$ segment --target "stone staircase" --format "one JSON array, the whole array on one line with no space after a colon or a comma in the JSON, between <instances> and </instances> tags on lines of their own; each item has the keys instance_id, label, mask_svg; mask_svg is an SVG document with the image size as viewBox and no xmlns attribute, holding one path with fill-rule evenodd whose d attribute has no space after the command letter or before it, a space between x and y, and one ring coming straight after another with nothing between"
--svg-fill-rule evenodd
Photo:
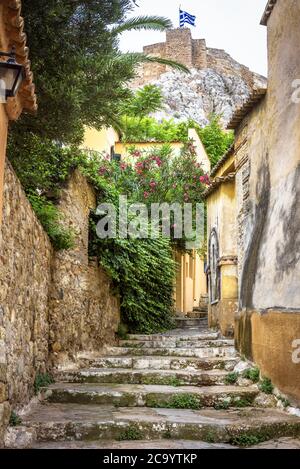
<instances>
[{"instance_id":1,"label":"stone staircase","mask_svg":"<svg viewBox=\"0 0 300 469\"><path fill-rule=\"evenodd\" d=\"M250 445L282 436L291 437L300 434L300 419L276 408L261 408L261 391L250 381L237 377L232 372L239 360L231 340L224 339L201 324L194 328L194 322L189 322L189 326L165 334L149 335L131 335L117 347L108 347L106 356L82 359L82 368L56 373L56 383L42 390L39 403L34 405L28 413L23 416L23 427L34 436L33 447L39 448L219 448Z\"/></svg>"}]
</instances>

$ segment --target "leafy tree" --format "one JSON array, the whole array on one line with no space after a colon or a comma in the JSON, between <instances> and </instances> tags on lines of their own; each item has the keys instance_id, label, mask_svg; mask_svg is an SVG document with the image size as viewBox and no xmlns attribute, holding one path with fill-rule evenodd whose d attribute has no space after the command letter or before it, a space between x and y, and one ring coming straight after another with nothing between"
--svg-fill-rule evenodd
<instances>
[{"instance_id":1,"label":"leafy tree","mask_svg":"<svg viewBox=\"0 0 300 469\"><path fill-rule=\"evenodd\" d=\"M220 124L220 117L216 115L212 115L209 123L206 127L202 128L198 125L193 122L189 122L191 127L195 127L202 142L206 150L212 164L212 167L214 167L222 156L223 156L232 144L234 140L234 136L233 132L227 132L223 130Z\"/></svg>"},{"instance_id":2,"label":"leafy tree","mask_svg":"<svg viewBox=\"0 0 300 469\"><path fill-rule=\"evenodd\" d=\"M82 139L84 125L99 128L104 125L115 125L118 120L120 105L130 94L127 84L134 76L136 66L142 62L156 59L140 54L121 54L118 48L118 35L125 30L134 30L149 29L164 30L172 25L168 19L159 17L142 17L125 20L126 14L132 10L133 2L129 0L58 0L22 0L22 7L30 52L30 56L39 104L38 117L24 116L14 126L14 130L20 139L29 131L37 135L66 143L77 143Z\"/></svg>"},{"instance_id":3,"label":"leafy tree","mask_svg":"<svg viewBox=\"0 0 300 469\"><path fill-rule=\"evenodd\" d=\"M137 118L141 118L149 116L150 114L162 109L163 105L163 96L161 91L159 87L153 84L149 84L140 89L136 91L135 95L125 103L121 110L124 115Z\"/></svg>"}]
</instances>

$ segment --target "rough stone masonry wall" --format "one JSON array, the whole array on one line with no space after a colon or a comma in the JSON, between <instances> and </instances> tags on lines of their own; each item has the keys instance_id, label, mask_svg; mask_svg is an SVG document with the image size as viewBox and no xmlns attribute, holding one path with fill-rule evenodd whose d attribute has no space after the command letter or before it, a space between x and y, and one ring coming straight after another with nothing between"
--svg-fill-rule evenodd
<instances>
[{"instance_id":1,"label":"rough stone masonry wall","mask_svg":"<svg viewBox=\"0 0 300 469\"><path fill-rule=\"evenodd\" d=\"M66 225L74 230L76 235L74 249L55 253L53 261L53 272L51 298L50 317L51 328L50 333L50 342L53 365L61 367L65 367L76 360L80 353L87 352L100 352L103 346L113 344L119 321L119 302L117 297L112 295L111 282L102 269L98 267L96 261L89 263L88 252L88 223L90 210L96 208L96 199L94 189L87 183L86 179L77 169L70 179L67 186L62 192L59 208L63 212Z\"/></svg>"},{"instance_id":2,"label":"rough stone masonry wall","mask_svg":"<svg viewBox=\"0 0 300 469\"><path fill-rule=\"evenodd\" d=\"M73 227L76 235L76 245L73 250L54 253L50 241L36 217L18 179L7 161L5 172L3 219L0 235L0 448L2 443L4 429L8 423L11 405L15 410L28 403L33 396L33 387L36 374L51 371L52 366L75 360L79 352L92 351L99 351L104 344L113 344L119 318L119 307L118 298L111 293L110 281L102 270L95 263L88 260L88 220L90 207L95 207L95 193L81 174L76 171L63 191L60 207L66 215L66 224Z\"/></svg>"},{"instance_id":3,"label":"rough stone masonry wall","mask_svg":"<svg viewBox=\"0 0 300 469\"><path fill-rule=\"evenodd\" d=\"M227 53L224 50L218 49L207 48L205 39L192 39L191 30L187 28L179 28L167 31L166 36L166 42L151 45L144 47L144 53L181 62L189 68L195 68L199 70L210 68L222 75L236 76L243 79L251 89L256 79L260 82L262 77L252 72L245 66L237 62ZM169 71L167 66L151 63L147 63L140 67L138 78L132 82L132 87L142 86L149 82L159 79L161 75Z\"/></svg>"},{"instance_id":4,"label":"rough stone masonry wall","mask_svg":"<svg viewBox=\"0 0 300 469\"><path fill-rule=\"evenodd\" d=\"M51 266L52 248L48 238L35 216L22 188L11 166L7 162L5 170L3 217L0 235L0 428L6 424L9 416L9 405L2 403L8 400L13 405L26 404L32 396L34 379L36 371L45 372L48 365L48 340L49 336L48 309L48 299L51 282Z\"/></svg>"}]
</instances>

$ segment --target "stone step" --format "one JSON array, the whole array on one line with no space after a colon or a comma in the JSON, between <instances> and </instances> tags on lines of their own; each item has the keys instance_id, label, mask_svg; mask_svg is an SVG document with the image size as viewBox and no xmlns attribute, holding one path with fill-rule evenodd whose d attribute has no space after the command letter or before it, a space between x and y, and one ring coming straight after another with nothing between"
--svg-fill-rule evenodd
<instances>
[{"instance_id":1,"label":"stone step","mask_svg":"<svg viewBox=\"0 0 300 469\"><path fill-rule=\"evenodd\" d=\"M150 370L135 370L118 368L112 369L105 369L92 368L60 373L55 376L56 381L79 383L108 383L131 384L146 384L169 385L175 386L182 385L209 386L214 385L225 384L225 379L229 372L222 370L194 371Z\"/></svg>"},{"instance_id":2,"label":"stone step","mask_svg":"<svg viewBox=\"0 0 300 469\"><path fill-rule=\"evenodd\" d=\"M185 317L179 318L181 317L176 317L175 321L177 327L182 329L191 328L196 328L196 327L200 328L204 326L207 326L207 317L201 318L193 318L195 319Z\"/></svg>"},{"instance_id":3,"label":"stone step","mask_svg":"<svg viewBox=\"0 0 300 469\"><path fill-rule=\"evenodd\" d=\"M48 387L47 389L42 390L42 397L53 403L112 405L119 407L128 407L193 408L212 407L220 405L226 405L226 407L246 407L252 404L259 391L257 386L240 387L236 386L217 386L203 387L189 386L177 387L161 385L110 384L94 384L58 383Z\"/></svg>"},{"instance_id":4,"label":"stone step","mask_svg":"<svg viewBox=\"0 0 300 469\"><path fill-rule=\"evenodd\" d=\"M221 346L211 347L211 346L195 348L178 347L172 348L164 348L160 347L143 349L143 348L112 347L107 347L107 353L111 356L143 356L146 354L152 356L164 356L185 357L189 357L208 358L225 356L228 357L232 357L236 356L236 351L234 347L230 345Z\"/></svg>"},{"instance_id":5,"label":"stone step","mask_svg":"<svg viewBox=\"0 0 300 469\"><path fill-rule=\"evenodd\" d=\"M119 344L121 347L137 349L156 348L194 348L207 348L212 347L212 348L228 346L234 346L234 340L225 339L203 340L199 341L191 340L173 339L169 338L169 339L163 341L159 340L149 340L145 341L133 340L120 340Z\"/></svg>"},{"instance_id":6,"label":"stone step","mask_svg":"<svg viewBox=\"0 0 300 469\"><path fill-rule=\"evenodd\" d=\"M223 357L201 358L188 357L186 358L181 357L149 356L138 357L130 356L123 357L111 356L107 356L105 357L97 358L93 360L86 360L89 364L89 366L100 368L123 368L136 369L167 370L200 370L225 369L231 372L239 360L239 357Z\"/></svg>"},{"instance_id":7,"label":"stone step","mask_svg":"<svg viewBox=\"0 0 300 469\"><path fill-rule=\"evenodd\" d=\"M35 429L39 441L64 441L72 439L77 441L116 440L120 439L124 440L137 439L143 440L156 439L177 439L203 441L207 441L211 443L233 443L237 444L241 441L253 442L256 437L260 441L264 441L274 438L300 436L300 419L277 409L265 409L257 408L233 409L225 411L210 408L197 411L193 410L138 408L116 408L112 406L82 405L74 404L37 404L23 419L23 425Z\"/></svg>"},{"instance_id":8,"label":"stone step","mask_svg":"<svg viewBox=\"0 0 300 469\"><path fill-rule=\"evenodd\" d=\"M143 440L125 441L104 440L100 441L68 441L52 442L54 441L35 443L30 449L64 449L68 450L91 449L99 450L100 449L109 449L113 450L122 449L132 449L136 450L143 449L149 450L150 449L172 449L176 450L181 449L196 449L200 450L209 449L237 449L237 447L229 444L221 443L210 443L201 441L181 440Z\"/></svg>"},{"instance_id":9,"label":"stone step","mask_svg":"<svg viewBox=\"0 0 300 469\"><path fill-rule=\"evenodd\" d=\"M187 314L187 318L192 319L197 319L206 318L208 317L208 313L207 308L200 311L196 311L188 312Z\"/></svg>"},{"instance_id":10,"label":"stone step","mask_svg":"<svg viewBox=\"0 0 300 469\"><path fill-rule=\"evenodd\" d=\"M172 333L166 334L154 334L150 335L134 334L129 334L127 341L133 342L136 341L143 341L141 342L150 341L162 341L162 342L171 340L182 341L193 341L195 342L205 340L214 340L220 338L219 332L210 332L212 331L206 332L206 331L199 333L195 333L191 335L188 335L186 330L175 329Z\"/></svg>"}]
</instances>

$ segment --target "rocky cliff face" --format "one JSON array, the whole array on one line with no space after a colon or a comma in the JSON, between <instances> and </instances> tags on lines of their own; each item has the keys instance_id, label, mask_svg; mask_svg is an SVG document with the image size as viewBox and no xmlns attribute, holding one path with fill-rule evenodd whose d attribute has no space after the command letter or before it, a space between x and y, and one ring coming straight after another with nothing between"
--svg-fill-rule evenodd
<instances>
[{"instance_id":1,"label":"rocky cliff face","mask_svg":"<svg viewBox=\"0 0 300 469\"><path fill-rule=\"evenodd\" d=\"M133 89L149 83L157 84L162 90L165 100L165 109L155 116L159 118L173 118L180 121L192 118L204 127L208 122L209 116L212 112L220 115L224 126L230 119L234 111L246 101L253 89L266 87L267 82L265 78L253 72L235 60L223 50L207 48L205 39L193 39L189 28L183 28L166 31L166 42L144 47L144 52L158 57L172 59L186 65L191 71L190 75L175 71L171 71L164 65L153 63L145 63L140 69L138 75L132 84Z\"/></svg>"},{"instance_id":2,"label":"rocky cliff face","mask_svg":"<svg viewBox=\"0 0 300 469\"><path fill-rule=\"evenodd\" d=\"M165 101L164 109L156 114L157 119L168 118L173 118L178 121L183 121L188 119L192 119L196 121L202 126L208 125L209 119L209 114L215 113L221 116L221 120L224 126L228 123L235 109L241 106L248 98L253 88L266 86L266 81L258 76L252 89L243 78L236 75L226 75L209 68L201 70L192 69L190 75L175 71L170 71L161 75L159 79L151 81L161 88Z\"/></svg>"}]
</instances>

